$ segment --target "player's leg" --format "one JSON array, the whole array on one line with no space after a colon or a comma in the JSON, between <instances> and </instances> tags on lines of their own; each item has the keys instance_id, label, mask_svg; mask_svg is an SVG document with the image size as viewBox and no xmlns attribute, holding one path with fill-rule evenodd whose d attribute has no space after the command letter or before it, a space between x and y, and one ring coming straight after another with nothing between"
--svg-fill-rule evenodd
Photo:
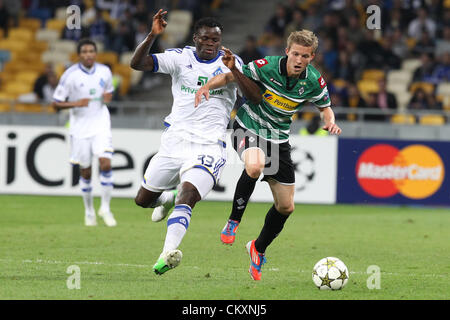
<instances>
[{"instance_id":1,"label":"player's leg","mask_svg":"<svg viewBox=\"0 0 450 320\"><path fill-rule=\"evenodd\" d=\"M236 185L235 191L232 204L232 210L227 223L221 233L221 241L225 244L233 245L235 237L238 226L241 221L243 215L249 200L254 190L257 181L264 169L265 163L265 155L262 149L256 147L252 147L243 152L242 157L244 161L245 167Z\"/></svg>"},{"instance_id":2,"label":"player's leg","mask_svg":"<svg viewBox=\"0 0 450 320\"><path fill-rule=\"evenodd\" d=\"M154 208L152 215L152 221L157 222L162 220L166 217L170 210L174 206L177 193L175 187L179 182L179 172L181 164L176 158L172 158L161 156L158 152L151 160L148 166L147 166L141 186L135 198L136 205L146 208Z\"/></svg>"},{"instance_id":3,"label":"player's leg","mask_svg":"<svg viewBox=\"0 0 450 320\"><path fill-rule=\"evenodd\" d=\"M70 150L71 148L70 162L75 165L79 165L80 173L79 184L82 196L85 212L85 226L97 226L95 211L93 204L93 198L91 178L91 164L92 156L90 147L91 139L81 139L71 136L70 139Z\"/></svg>"},{"instance_id":4,"label":"player's leg","mask_svg":"<svg viewBox=\"0 0 450 320\"><path fill-rule=\"evenodd\" d=\"M106 225L113 228L117 223L110 208L110 204L113 187L113 174L111 162L113 153L112 138L111 132L109 130L97 135L92 138L92 153L99 158L100 174L100 181L101 203L100 207L98 211L98 215L103 218Z\"/></svg>"},{"instance_id":5,"label":"player's leg","mask_svg":"<svg viewBox=\"0 0 450 320\"><path fill-rule=\"evenodd\" d=\"M179 189L179 193L176 200L174 209L168 218L167 223L167 229L166 236L162 253L153 267L155 273L160 275L177 266L181 262L182 254L178 248L182 241L186 233L190 223L192 214L192 210L197 202L211 190L214 184L213 180L208 173L198 168L192 168L182 174Z\"/></svg>"},{"instance_id":6,"label":"player's leg","mask_svg":"<svg viewBox=\"0 0 450 320\"><path fill-rule=\"evenodd\" d=\"M247 243L246 247L250 256L251 262L249 272L254 280L261 280L261 266L266 262L265 253L266 249L281 232L288 217L294 210L294 200L295 185L286 185L279 183L272 179L268 180L274 199L274 205L269 210L266 215L264 224L258 238Z\"/></svg>"},{"instance_id":7,"label":"player's leg","mask_svg":"<svg viewBox=\"0 0 450 320\"><path fill-rule=\"evenodd\" d=\"M100 208L98 212L99 216L102 217L106 225L111 227L117 225L117 223L112 212L111 211L110 206L111 196L113 188L113 173L111 165L111 158L104 155L101 157L99 157L100 169L101 198L101 204Z\"/></svg>"}]
</instances>

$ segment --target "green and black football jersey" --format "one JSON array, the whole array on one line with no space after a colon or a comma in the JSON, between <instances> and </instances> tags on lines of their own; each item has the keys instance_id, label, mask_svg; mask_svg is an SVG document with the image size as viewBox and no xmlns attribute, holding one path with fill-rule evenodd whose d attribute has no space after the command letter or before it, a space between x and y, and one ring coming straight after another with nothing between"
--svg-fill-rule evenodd
<instances>
[{"instance_id":1,"label":"green and black football jersey","mask_svg":"<svg viewBox=\"0 0 450 320\"><path fill-rule=\"evenodd\" d=\"M288 78L286 68L287 56L268 56L263 59L259 59L243 66L243 71L244 75L251 79L255 80L263 91L263 98L260 104L253 104L247 100L239 109L236 115L236 121L243 127L263 138L275 143L282 143L288 141L291 121L292 116L308 102L314 103L318 107L327 107L331 106L330 98L325 81L321 75L310 63L299 78Z\"/></svg>"}]
</instances>

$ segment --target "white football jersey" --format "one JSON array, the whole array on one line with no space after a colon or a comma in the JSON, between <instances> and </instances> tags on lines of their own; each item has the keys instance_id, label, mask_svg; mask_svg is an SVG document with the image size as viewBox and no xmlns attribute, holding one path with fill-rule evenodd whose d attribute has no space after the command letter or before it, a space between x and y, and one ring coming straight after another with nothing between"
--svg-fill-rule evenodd
<instances>
[{"instance_id":1,"label":"white football jersey","mask_svg":"<svg viewBox=\"0 0 450 320\"><path fill-rule=\"evenodd\" d=\"M71 101L77 101L84 98L90 98L89 106L85 107L78 107L70 108L70 134L78 138L87 138L111 129L110 116L107 106L103 103L102 96L105 93L112 93L114 89L112 83L112 74L110 69L105 65L97 63L89 70L82 66L80 62L68 68L63 74L53 95L53 99L58 102Z\"/></svg>"},{"instance_id":2,"label":"white football jersey","mask_svg":"<svg viewBox=\"0 0 450 320\"><path fill-rule=\"evenodd\" d=\"M154 72L170 74L172 78L172 87L173 103L171 112L165 119L165 125L170 126L170 130L193 142L210 144L224 141L231 111L236 100L238 85L234 82L229 84L224 87L212 90L208 101L203 98L202 102L195 108L195 94L202 85L218 74L230 72L221 59L225 52L221 50L213 60L202 60L197 56L195 47L187 46L183 48L166 49L164 53L152 54L154 65ZM242 71L242 60L235 55L237 68Z\"/></svg>"}]
</instances>

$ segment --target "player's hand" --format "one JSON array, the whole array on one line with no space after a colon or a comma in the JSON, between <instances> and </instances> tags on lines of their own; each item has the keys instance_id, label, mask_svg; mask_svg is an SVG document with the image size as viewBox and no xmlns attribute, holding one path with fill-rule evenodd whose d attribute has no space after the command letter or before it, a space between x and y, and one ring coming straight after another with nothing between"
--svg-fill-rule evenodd
<instances>
[{"instance_id":1,"label":"player's hand","mask_svg":"<svg viewBox=\"0 0 450 320\"><path fill-rule=\"evenodd\" d=\"M75 106L78 107L87 107L89 103L90 99L86 98L82 98L84 99L81 99L77 101L76 100Z\"/></svg>"},{"instance_id":2,"label":"player's hand","mask_svg":"<svg viewBox=\"0 0 450 320\"><path fill-rule=\"evenodd\" d=\"M158 35L164 32L165 27L167 26L167 22L164 19L164 17L167 13L167 11L163 11L162 9L158 9L160 10L153 16L153 20L152 24L151 33L155 35Z\"/></svg>"},{"instance_id":3,"label":"player's hand","mask_svg":"<svg viewBox=\"0 0 450 320\"><path fill-rule=\"evenodd\" d=\"M102 97L102 101L105 103L108 103L112 101L112 95L113 97L112 93L103 93Z\"/></svg>"},{"instance_id":4,"label":"player's hand","mask_svg":"<svg viewBox=\"0 0 450 320\"><path fill-rule=\"evenodd\" d=\"M235 58L231 50L228 49L224 47L222 47L222 50L224 50L225 54L222 58L222 60L224 64L227 68L231 70L234 68L235 68Z\"/></svg>"},{"instance_id":5,"label":"player's hand","mask_svg":"<svg viewBox=\"0 0 450 320\"><path fill-rule=\"evenodd\" d=\"M203 86L196 92L195 96L195 100L194 107L196 108L201 102L203 95L207 101L208 99L209 101L209 88L208 90L207 86Z\"/></svg>"},{"instance_id":6,"label":"player's hand","mask_svg":"<svg viewBox=\"0 0 450 320\"><path fill-rule=\"evenodd\" d=\"M322 129L326 130L332 135L340 135L342 131L341 128L334 123L328 123L323 126Z\"/></svg>"}]
</instances>

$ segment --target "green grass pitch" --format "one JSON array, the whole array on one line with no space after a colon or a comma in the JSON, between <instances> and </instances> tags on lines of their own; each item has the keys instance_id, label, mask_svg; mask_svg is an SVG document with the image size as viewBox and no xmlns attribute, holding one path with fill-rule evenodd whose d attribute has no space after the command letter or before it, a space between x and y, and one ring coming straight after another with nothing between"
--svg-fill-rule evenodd
<instances>
[{"instance_id":1,"label":"green grass pitch","mask_svg":"<svg viewBox=\"0 0 450 320\"><path fill-rule=\"evenodd\" d=\"M137 207L132 199L113 199L111 204L119 225L114 228L107 228L99 218L97 227L84 227L82 197L7 196L0 197L0 299L105 299L220 300L377 299L450 299L450 210L440 208L420 208L344 205L298 205L282 231L265 253L268 261L263 268L262 281L254 282L248 274L249 260L245 247L246 242L257 237L270 204L250 203L238 231L236 243L232 246L223 246L218 237L228 216L231 204L227 202L200 202L194 209L189 229L180 247L183 252L183 260L179 267L161 276L155 275L151 269L162 248L166 230L166 223L153 223L150 219L151 211ZM316 262L325 256L335 256L345 261L351 276L346 287L339 291L319 291L311 280L311 270ZM380 267L380 289L367 289L367 268L372 264ZM67 279L72 275L67 273L67 268L74 264L80 268L80 289L67 289Z\"/></svg>"}]
</instances>

